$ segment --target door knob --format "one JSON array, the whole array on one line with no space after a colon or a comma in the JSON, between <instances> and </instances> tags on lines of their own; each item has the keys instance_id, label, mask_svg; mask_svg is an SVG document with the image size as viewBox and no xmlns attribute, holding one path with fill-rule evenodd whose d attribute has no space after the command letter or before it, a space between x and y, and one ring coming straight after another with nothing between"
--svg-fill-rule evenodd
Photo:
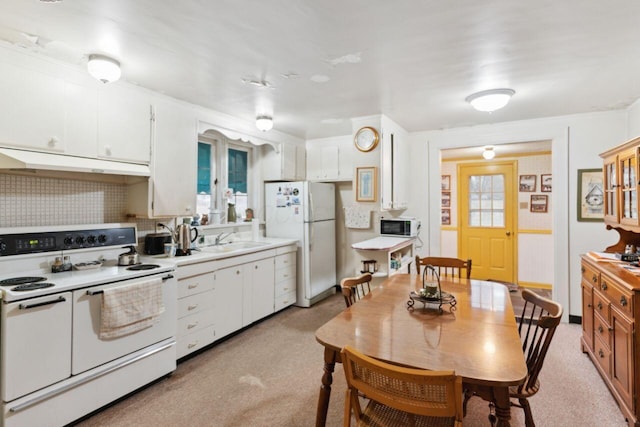
<instances>
[{"instance_id":1,"label":"door knob","mask_svg":"<svg viewBox=\"0 0 640 427\"><path fill-rule=\"evenodd\" d=\"M506 236L510 236L511 234L510 230L509 232L508 230L506 233Z\"/></svg>"}]
</instances>

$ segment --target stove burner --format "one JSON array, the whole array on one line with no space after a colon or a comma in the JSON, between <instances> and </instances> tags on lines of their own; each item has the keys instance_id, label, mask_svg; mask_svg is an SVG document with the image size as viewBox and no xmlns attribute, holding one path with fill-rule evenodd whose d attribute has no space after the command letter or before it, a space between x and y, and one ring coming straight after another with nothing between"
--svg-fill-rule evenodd
<instances>
[{"instance_id":1,"label":"stove burner","mask_svg":"<svg viewBox=\"0 0 640 427\"><path fill-rule=\"evenodd\" d=\"M157 268L161 267L160 266L155 264L139 264L127 268L127 270L135 270L133 271L142 270L149 270Z\"/></svg>"},{"instance_id":2,"label":"stove burner","mask_svg":"<svg viewBox=\"0 0 640 427\"><path fill-rule=\"evenodd\" d=\"M44 281L46 279L43 277L17 277L1 280L0 281L0 286L10 286L21 285L31 283Z\"/></svg>"},{"instance_id":3,"label":"stove burner","mask_svg":"<svg viewBox=\"0 0 640 427\"><path fill-rule=\"evenodd\" d=\"M54 286L54 285L55 284L51 283L35 282L37 283L32 283L24 284L17 286L12 289L12 291L29 291L39 289L46 288Z\"/></svg>"}]
</instances>

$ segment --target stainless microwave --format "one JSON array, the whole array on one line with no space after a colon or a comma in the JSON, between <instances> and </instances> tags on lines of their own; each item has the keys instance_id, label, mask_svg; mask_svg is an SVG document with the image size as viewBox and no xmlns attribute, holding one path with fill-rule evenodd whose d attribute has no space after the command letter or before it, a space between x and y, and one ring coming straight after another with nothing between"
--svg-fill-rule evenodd
<instances>
[{"instance_id":1,"label":"stainless microwave","mask_svg":"<svg viewBox=\"0 0 640 427\"><path fill-rule=\"evenodd\" d=\"M414 218L380 218L380 234L385 236L408 237L416 237L420 226L420 222Z\"/></svg>"}]
</instances>

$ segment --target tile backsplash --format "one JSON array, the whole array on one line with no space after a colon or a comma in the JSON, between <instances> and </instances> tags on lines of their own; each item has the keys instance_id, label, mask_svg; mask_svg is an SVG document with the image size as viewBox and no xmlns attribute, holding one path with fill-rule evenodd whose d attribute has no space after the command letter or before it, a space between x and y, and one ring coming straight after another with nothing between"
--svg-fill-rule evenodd
<instances>
[{"instance_id":1,"label":"tile backsplash","mask_svg":"<svg viewBox=\"0 0 640 427\"><path fill-rule=\"evenodd\" d=\"M93 224L125 222L137 222L139 231L155 228L154 220L134 220L126 217L126 204L127 192L125 184L29 176L6 174L0 174L0 227L18 227L60 225Z\"/></svg>"}]
</instances>

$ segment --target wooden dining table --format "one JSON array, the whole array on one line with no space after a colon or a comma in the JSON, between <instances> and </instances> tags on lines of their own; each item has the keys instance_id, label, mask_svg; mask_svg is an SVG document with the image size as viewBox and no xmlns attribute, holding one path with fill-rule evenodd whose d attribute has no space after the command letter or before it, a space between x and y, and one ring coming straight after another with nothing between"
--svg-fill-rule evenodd
<instances>
[{"instance_id":1,"label":"wooden dining table","mask_svg":"<svg viewBox=\"0 0 640 427\"><path fill-rule=\"evenodd\" d=\"M508 289L505 285L494 282L464 279L441 279L441 290L455 297L455 305L445 304L440 312L438 304L416 302L412 310L407 307L411 291L422 289L422 277L415 274L396 274L387 279L366 296L316 330L316 340L324 346L324 366L316 416L316 426L325 426L335 363L340 361L340 351L347 344L374 358L403 366L432 370L453 370L463 378L463 386L489 402L494 402L498 426L510 426L509 387L523 383L528 373Z\"/></svg>"}]
</instances>

